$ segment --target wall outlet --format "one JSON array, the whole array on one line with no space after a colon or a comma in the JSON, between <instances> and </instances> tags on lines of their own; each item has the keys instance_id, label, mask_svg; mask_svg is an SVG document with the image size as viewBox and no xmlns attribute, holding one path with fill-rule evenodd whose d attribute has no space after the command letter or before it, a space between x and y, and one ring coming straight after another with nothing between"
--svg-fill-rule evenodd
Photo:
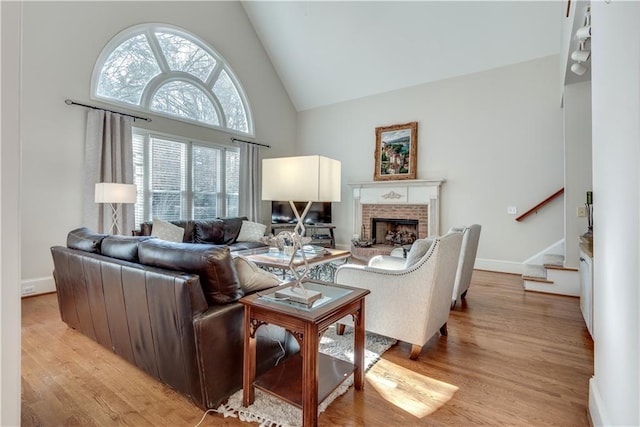
<instances>
[{"instance_id":1,"label":"wall outlet","mask_svg":"<svg viewBox=\"0 0 640 427\"><path fill-rule=\"evenodd\" d=\"M24 295L27 295L35 293L35 286L33 285L24 285L23 284L21 293L24 297Z\"/></svg>"},{"instance_id":2,"label":"wall outlet","mask_svg":"<svg viewBox=\"0 0 640 427\"><path fill-rule=\"evenodd\" d=\"M578 206L576 212L577 217L586 217L586 207L584 206Z\"/></svg>"},{"instance_id":3,"label":"wall outlet","mask_svg":"<svg viewBox=\"0 0 640 427\"><path fill-rule=\"evenodd\" d=\"M515 206L508 206L507 209L507 214L513 215L517 214L517 207Z\"/></svg>"}]
</instances>

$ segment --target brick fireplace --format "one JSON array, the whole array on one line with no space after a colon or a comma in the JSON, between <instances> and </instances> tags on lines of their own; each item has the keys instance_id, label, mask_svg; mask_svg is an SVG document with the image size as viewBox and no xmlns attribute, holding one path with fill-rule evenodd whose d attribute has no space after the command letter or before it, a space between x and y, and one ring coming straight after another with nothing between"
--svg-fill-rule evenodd
<instances>
[{"instance_id":1,"label":"brick fireplace","mask_svg":"<svg viewBox=\"0 0 640 427\"><path fill-rule=\"evenodd\" d=\"M374 221L384 219L391 223L395 220L401 225L403 220L417 220L417 225L416 230L418 239L427 237L428 223L428 210L427 205L395 205L373 204L364 204L362 207L362 220L361 239L368 240L377 237L376 241L381 244L379 233L375 233L375 229L372 228Z\"/></svg>"},{"instance_id":2,"label":"brick fireplace","mask_svg":"<svg viewBox=\"0 0 640 427\"><path fill-rule=\"evenodd\" d=\"M443 179L427 180L388 181L372 182L361 182L348 184L353 188L353 238L363 240L370 240L372 236L372 219L417 220L417 238L424 238L431 235L440 235L439 206L441 184L447 181ZM371 248L357 248L358 256L368 252L372 255L387 253L391 250L380 247L393 248L393 245L376 244Z\"/></svg>"}]
</instances>

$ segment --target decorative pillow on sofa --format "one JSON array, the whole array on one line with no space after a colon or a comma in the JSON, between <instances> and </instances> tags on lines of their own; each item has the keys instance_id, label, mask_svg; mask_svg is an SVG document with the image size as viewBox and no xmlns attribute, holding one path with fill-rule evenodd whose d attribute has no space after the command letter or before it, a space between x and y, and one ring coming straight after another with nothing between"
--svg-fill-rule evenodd
<instances>
[{"instance_id":1,"label":"decorative pillow on sofa","mask_svg":"<svg viewBox=\"0 0 640 427\"><path fill-rule=\"evenodd\" d=\"M274 287L280 284L281 280L274 274L260 268L254 263L242 256L235 256L234 262L241 287L245 294L247 294Z\"/></svg>"},{"instance_id":2,"label":"decorative pillow on sofa","mask_svg":"<svg viewBox=\"0 0 640 427\"><path fill-rule=\"evenodd\" d=\"M242 225L238 236L236 241L243 242L261 242L261 238L263 238L266 230L266 225L250 221L242 221Z\"/></svg>"},{"instance_id":3,"label":"decorative pillow on sofa","mask_svg":"<svg viewBox=\"0 0 640 427\"><path fill-rule=\"evenodd\" d=\"M166 241L158 239L151 239L140 243L138 249L138 255L140 263L150 266L195 274L199 275L202 289L209 304L227 304L239 300L244 294L240 286L238 277L228 247L207 244L191 243L179 243Z\"/></svg>"},{"instance_id":4,"label":"decorative pillow on sofa","mask_svg":"<svg viewBox=\"0 0 640 427\"><path fill-rule=\"evenodd\" d=\"M423 239L418 239L414 241L409 252L406 257L405 268L409 268L419 261L428 251L436 238L430 237Z\"/></svg>"},{"instance_id":5,"label":"decorative pillow on sofa","mask_svg":"<svg viewBox=\"0 0 640 427\"><path fill-rule=\"evenodd\" d=\"M162 220L154 219L152 229L151 235L156 237L159 239L168 241L173 242L182 242L184 237L184 229L178 226Z\"/></svg>"}]
</instances>

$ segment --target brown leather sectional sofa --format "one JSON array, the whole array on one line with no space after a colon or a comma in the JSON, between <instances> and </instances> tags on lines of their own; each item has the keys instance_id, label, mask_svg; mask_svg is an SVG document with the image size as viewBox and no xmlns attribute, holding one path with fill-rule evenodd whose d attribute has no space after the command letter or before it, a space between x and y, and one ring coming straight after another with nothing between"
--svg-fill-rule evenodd
<instances>
[{"instance_id":1,"label":"brown leather sectional sofa","mask_svg":"<svg viewBox=\"0 0 640 427\"><path fill-rule=\"evenodd\" d=\"M143 236L105 236L83 228L68 233L67 247L58 246L51 248L54 264L54 276L62 321L109 349L147 373L187 396L200 408L215 408L229 396L241 388L243 351L243 306L236 301L243 295L228 246L186 243L174 243ZM282 355L281 343L288 354L298 351L297 343L282 329L270 326L258 328L258 371L262 372L273 366Z\"/></svg>"}]
</instances>

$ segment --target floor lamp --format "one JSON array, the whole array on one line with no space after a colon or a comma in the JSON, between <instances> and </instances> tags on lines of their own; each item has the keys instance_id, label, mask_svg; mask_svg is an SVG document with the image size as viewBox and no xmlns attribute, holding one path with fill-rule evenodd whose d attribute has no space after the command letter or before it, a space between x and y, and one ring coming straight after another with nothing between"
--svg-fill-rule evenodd
<instances>
[{"instance_id":1,"label":"floor lamp","mask_svg":"<svg viewBox=\"0 0 640 427\"><path fill-rule=\"evenodd\" d=\"M267 159L263 159L262 168L262 200L288 200L297 220L292 237L294 248L289 264L289 268L295 280L295 285L277 292L275 296L308 305L322 296L320 292L304 289L303 282L309 270L302 239L305 233L304 220L312 202L339 202L341 189L341 163L336 160L316 155ZM304 265L300 272L293 266L294 260L297 253L302 257ZM296 207L294 201L307 201L306 207L301 214Z\"/></svg>"},{"instance_id":2,"label":"floor lamp","mask_svg":"<svg viewBox=\"0 0 640 427\"><path fill-rule=\"evenodd\" d=\"M135 184L107 183L95 183L95 203L107 203L110 205L112 212L112 223L109 229L109 234L120 234L120 231L118 223L118 204L127 203L135 203L137 194L137 190Z\"/></svg>"}]
</instances>

